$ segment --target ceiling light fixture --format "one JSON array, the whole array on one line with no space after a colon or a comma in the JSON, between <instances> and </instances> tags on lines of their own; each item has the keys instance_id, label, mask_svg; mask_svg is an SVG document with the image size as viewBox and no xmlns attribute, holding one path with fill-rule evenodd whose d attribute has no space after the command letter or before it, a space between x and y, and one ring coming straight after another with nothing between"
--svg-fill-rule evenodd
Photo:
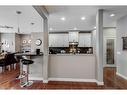
<instances>
[{"instance_id":1,"label":"ceiling light fixture","mask_svg":"<svg viewBox=\"0 0 127 95\"><path fill-rule=\"evenodd\" d=\"M64 17L59 18L63 21L67 20L64 18L66 17Z\"/></svg>"},{"instance_id":2,"label":"ceiling light fixture","mask_svg":"<svg viewBox=\"0 0 127 95\"><path fill-rule=\"evenodd\" d=\"M96 29L96 26L93 28Z\"/></svg>"},{"instance_id":3,"label":"ceiling light fixture","mask_svg":"<svg viewBox=\"0 0 127 95\"><path fill-rule=\"evenodd\" d=\"M85 17L81 17L81 20L85 20L86 18Z\"/></svg>"},{"instance_id":4,"label":"ceiling light fixture","mask_svg":"<svg viewBox=\"0 0 127 95\"><path fill-rule=\"evenodd\" d=\"M48 29L51 31L54 29L50 28Z\"/></svg>"},{"instance_id":5,"label":"ceiling light fixture","mask_svg":"<svg viewBox=\"0 0 127 95\"><path fill-rule=\"evenodd\" d=\"M110 14L110 17L114 17L116 15L114 14Z\"/></svg>"},{"instance_id":6,"label":"ceiling light fixture","mask_svg":"<svg viewBox=\"0 0 127 95\"><path fill-rule=\"evenodd\" d=\"M20 27L19 29L20 25L19 27L20 20L19 22L19 15L23 12L19 11L16 11L17 15L17 19L18 29L18 33L20 33Z\"/></svg>"},{"instance_id":7,"label":"ceiling light fixture","mask_svg":"<svg viewBox=\"0 0 127 95\"><path fill-rule=\"evenodd\" d=\"M77 30L76 26L74 29L75 30Z\"/></svg>"},{"instance_id":8,"label":"ceiling light fixture","mask_svg":"<svg viewBox=\"0 0 127 95\"><path fill-rule=\"evenodd\" d=\"M32 28L31 32L34 32L34 24L36 24L32 22L30 23L31 25L31 30Z\"/></svg>"}]
</instances>

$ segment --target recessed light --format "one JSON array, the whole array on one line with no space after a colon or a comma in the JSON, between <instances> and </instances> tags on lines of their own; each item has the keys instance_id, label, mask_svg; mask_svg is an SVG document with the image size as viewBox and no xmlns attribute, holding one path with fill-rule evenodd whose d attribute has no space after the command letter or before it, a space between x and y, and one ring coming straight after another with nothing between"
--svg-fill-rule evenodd
<instances>
[{"instance_id":1,"label":"recessed light","mask_svg":"<svg viewBox=\"0 0 127 95\"><path fill-rule=\"evenodd\" d=\"M76 26L74 29L75 30L77 30Z\"/></svg>"},{"instance_id":2,"label":"recessed light","mask_svg":"<svg viewBox=\"0 0 127 95\"><path fill-rule=\"evenodd\" d=\"M114 14L110 14L110 17L114 17L116 15Z\"/></svg>"},{"instance_id":3,"label":"recessed light","mask_svg":"<svg viewBox=\"0 0 127 95\"><path fill-rule=\"evenodd\" d=\"M16 11L17 14L21 14L23 12L20 11Z\"/></svg>"},{"instance_id":4,"label":"recessed light","mask_svg":"<svg viewBox=\"0 0 127 95\"><path fill-rule=\"evenodd\" d=\"M93 28L96 29L96 26Z\"/></svg>"},{"instance_id":5,"label":"recessed light","mask_svg":"<svg viewBox=\"0 0 127 95\"><path fill-rule=\"evenodd\" d=\"M81 20L85 20L86 18L85 17L81 17Z\"/></svg>"},{"instance_id":6,"label":"recessed light","mask_svg":"<svg viewBox=\"0 0 127 95\"><path fill-rule=\"evenodd\" d=\"M52 29L54 28L49 28L50 31L54 30Z\"/></svg>"},{"instance_id":7,"label":"recessed light","mask_svg":"<svg viewBox=\"0 0 127 95\"><path fill-rule=\"evenodd\" d=\"M32 22L29 24L33 25L36 24Z\"/></svg>"},{"instance_id":8,"label":"recessed light","mask_svg":"<svg viewBox=\"0 0 127 95\"><path fill-rule=\"evenodd\" d=\"M65 17L63 17L59 18L63 21L65 21Z\"/></svg>"}]
</instances>

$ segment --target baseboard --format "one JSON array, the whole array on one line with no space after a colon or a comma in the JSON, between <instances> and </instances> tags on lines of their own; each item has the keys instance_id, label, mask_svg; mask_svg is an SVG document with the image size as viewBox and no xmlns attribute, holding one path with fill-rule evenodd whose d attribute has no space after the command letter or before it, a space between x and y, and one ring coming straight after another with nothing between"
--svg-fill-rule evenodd
<instances>
[{"instance_id":1,"label":"baseboard","mask_svg":"<svg viewBox=\"0 0 127 95\"><path fill-rule=\"evenodd\" d=\"M67 78L48 78L48 80L44 80L43 78L35 77L31 77L28 79L33 80L40 80L44 82L42 83L48 83L48 81L63 81L76 82L94 82L98 84L96 85L104 85L104 82L100 82L95 79L81 79Z\"/></svg>"},{"instance_id":2,"label":"baseboard","mask_svg":"<svg viewBox=\"0 0 127 95\"><path fill-rule=\"evenodd\" d=\"M127 77L117 72L116 75L120 76L121 77L126 80L127 80Z\"/></svg>"},{"instance_id":3,"label":"baseboard","mask_svg":"<svg viewBox=\"0 0 127 95\"><path fill-rule=\"evenodd\" d=\"M48 78L49 81L64 81L77 82L96 82L96 79L80 79L68 78Z\"/></svg>"},{"instance_id":4,"label":"baseboard","mask_svg":"<svg viewBox=\"0 0 127 95\"><path fill-rule=\"evenodd\" d=\"M29 80L36 80L43 81L43 78L39 77L29 77Z\"/></svg>"},{"instance_id":5,"label":"baseboard","mask_svg":"<svg viewBox=\"0 0 127 95\"><path fill-rule=\"evenodd\" d=\"M102 82L96 81L97 85L104 85L104 82Z\"/></svg>"},{"instance_id":6,"label":"baseboard","mask_svg":"<svg viewBox=\"0 0 127 95\"><path fill-rule=\"evenodd\" d=\"M44 80L43 78L39 77L29 77L29 80L36 80L43 81L43 83L48 83L48 80Z\"/></svg>"},{"instance_id":7,"label":"baseboard","mask_svg":"<svg viewBox=\"0 0 127 95\"><path fill-rule=\"evenodd\" d=\"M43 80L43 83L48 83L49 80Z\"/></svg>"}]
</instances>

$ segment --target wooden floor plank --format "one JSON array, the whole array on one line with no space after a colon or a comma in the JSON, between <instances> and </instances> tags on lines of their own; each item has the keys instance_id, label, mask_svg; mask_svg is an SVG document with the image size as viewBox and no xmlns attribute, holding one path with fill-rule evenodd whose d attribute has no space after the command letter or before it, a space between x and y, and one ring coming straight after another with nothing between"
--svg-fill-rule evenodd
<instances>
[{"instance_id":1,"label":"wooden floor plank","mask_svg":"<svg viewBox=\"0 0 127 95\"><path fill-rule=\"evenodd\" d=\"M127 89L127 80L125 80L122 78L116 75L116 68L111 68L107 67L109 68L104 68L104 86L99 86L95 83L83 82L72 82L56 81L50 81L48 82L50 83L46 84L41 81L34 81L34 84L29 87L25 87L21 88L19 82L20 81L15 78L19 75L19 68L18 68L15 70L7 71L1 74L0 75L0 89Z\"/></svg>"}]
</instances>

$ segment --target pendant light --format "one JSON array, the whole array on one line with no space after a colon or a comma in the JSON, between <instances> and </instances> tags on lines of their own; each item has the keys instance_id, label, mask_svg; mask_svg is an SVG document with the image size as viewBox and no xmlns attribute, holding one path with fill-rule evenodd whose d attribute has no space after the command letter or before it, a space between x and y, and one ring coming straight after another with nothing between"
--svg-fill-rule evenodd
<instances>
[{"instance_id":1,"label":"pendant light","mask_svg":"<svg viewBox=\"0 0 127 95\"><path fill-rule=\"evenodd\" d=\"M17 15L17 19L18 29L18 33L20 33L19 21L19 17L22 12L20 11L16 11Z\"/></svg>"},{"instance_id":2,"label":"pendant light","mask_svg":"<svg viewBox=\"0 0 127 95\"><path fill-rule=\"evenodd\" d=\"M30 25L31 23L32 31L30 32L33 32L34 26L35 23L31 22Z\"/></svg>"}]
</instances>

